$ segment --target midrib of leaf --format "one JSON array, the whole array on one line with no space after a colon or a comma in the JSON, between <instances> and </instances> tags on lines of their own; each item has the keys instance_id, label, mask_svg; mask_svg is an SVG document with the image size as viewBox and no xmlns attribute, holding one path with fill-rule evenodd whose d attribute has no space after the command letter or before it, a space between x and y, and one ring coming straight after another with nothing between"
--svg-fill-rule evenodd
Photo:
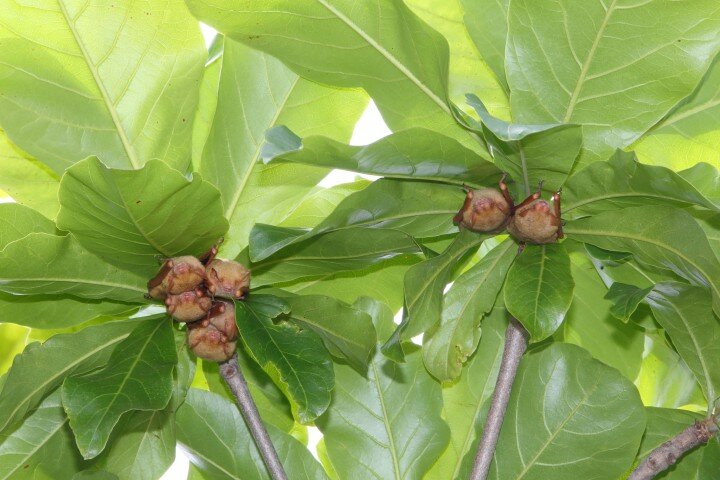
<instances>
[{"instance_id":1,"label":"midrib of leaf","mask_svg":"<svg viewBox=\"0 0 720 480\"><path fill-rule=\"evenodd\" d=\"M618 0L613 0L612 4L607 8L605 16L602 22L588 54L583 65L574 90L572 94L562 123L568 123L577 102L579 94L582 89L584 82L600 41L603 35ZM568 37L568 43L570 43L570 39Z\"/></svg>"},{"instance_id":2,"label":"midrib of leaf","mask_svg":"<svg viewBox=\"0 0 720 480\"><path fill-rule=\"evenodd\" d=\"M67 416L64 421L60 423L57 427L52 430L47 432L47 436L40 441L28 454L22 457L22 461L18 462L16 466L10 471L8 475L4 477L0 480L6 480L10 479L15 472L43 446L62 428L63 428L68 421Z\"/></svg>"},{"instance_id":3,"label":"midrib of leaf","mask_svg":"<svg viewBox=\"0 0 720 480\"><path fill-rule=\"evenodd\" d=\"M392 429L389 423L389 416L387 411L383 394L383 390L379 380L378 372L376 362L373 360L371 364L373 371L374 383L378 393L378 398L381 408L384 428L385 427L388 437L389 447L393 464L394 474L395 480L401 480L399 462L397 457L394 437L392 433Z\"/></svg>"},{"instance_id":4,"label":"midrib of leaf","mask_svg":"<svg viewBox=\"0 0 720 480\"><path fill-rule=\"evenodd\" d=\"M91 350L68 365L63 369L39 384L38 386L16 405L15 409L11 412L8 418L12 418L29 398L33 396L52 382L84 361L98 352L106 348L124 340L128 337L130 333L126 333L119 336ZM9 424L7 421L4 425L0 426L0 432Z\"/></svg>"},{"instance_id":5,"label":"midrib of leaf","mask_svg":"<svg viewBox=\"0 0 720 480\"><path fill-rule=\"evenodd\" d=\"M607 200L615 198L633 197L650 198L656 198L675 202L682 201L669 196L657 194L653 192L647 193L630 192L628 193L616 193L605 195L585 198L582 200L564 207L564 211L566 212L585 205L599 201Z\"/></svg>"},{"instance_id":6,"label":"midrib of leaf","mask_svg":"<svg viewBox=\"0 0 720 480\"><path fill-rule=\"evenodd\" d=\"M80 33L76 30L75 25L64 5L63 0L56 0L59 6L62 14L85 61L101 94L102 99L110 115L124 149L133 168L138 170L141 166L136 153L129 140L119 118L113 102L111 101L97 70L96 65L94 65L86 48L80 37Z\"/></svg>"},{"instance_id":7,"label":"midrib of leaf","mask_svg":"<svg viewBox=\"0 0 720 480\"><path fill-rule=\"evenodd\" d=\"M673 116L672 115L668 117L664 120L659 123L653 130L657 130L664 127L669 127L675 123L685 119L703 111L714 107L720 105L720 99L714 99L703 103L680 114Z\"/></svg>"},{"instance_id":8,"label":"midrib of leaf","mask_svg":"<svg viewBox=\"0 0 720 480\"><path fill-rule=\"evenodd\" d=\"M146 290L138 287L135 287L124 284L118 284L109 282L91 281L82 279L60 278L37 277L31 278L24 278L16 277L16 278L9 279L13 281L32 282L46 281L50 282L83 284L110 287L146 293ZM4 279L0 278L0 284L2 284Z\"/></svg>"},{"instance_id":9,"label":"midrib of leaf","mask_svg":"<svg viewBox=\"0 0 720 480\"><path fill-rule=\"evenodd\" d=\"M344 23L354 31L364 40L395 67L424 93L447 114L452 116L452 112L445 102L436 95L418 78L404 65L388 51L377 42L358 25L356 24L348 17L331 5L325 0L315 0L340 19Z\"/></svg>"}]
</instances>

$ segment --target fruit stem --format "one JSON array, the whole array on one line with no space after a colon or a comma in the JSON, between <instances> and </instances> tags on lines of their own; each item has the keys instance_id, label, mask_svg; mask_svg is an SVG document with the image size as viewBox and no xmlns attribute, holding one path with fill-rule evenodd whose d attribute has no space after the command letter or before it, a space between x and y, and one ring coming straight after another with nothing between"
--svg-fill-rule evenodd
<instances>
[{"instance_id":1,"label":"fruit stem","mask_svg":"<svg viewBox=\"0 0 720 480\"><path fill-rule=\"evenodd\" d=\"M469 480L486 480L495 450L514 381L520 361L528 345L528 333L525 329L516 319L511 317L505 333L505 341L503 354L489 412L484 427L482 437L479 443L472 470Z\"/></svg>"},{"instance_id":2,"label":"fruit stem","mask_svg":"<svg viewBox=\"0 0 720 480\"><path fill-rule=\"evenodd\" d=\"M241 413L267 468L272 480L287 480L287 476L272 442L263 424L256 406L252 398L246 381L240 369L236 353L229 360L220 363L219 368L221 374L236 398Z\"/></svg>"}]
</instances>

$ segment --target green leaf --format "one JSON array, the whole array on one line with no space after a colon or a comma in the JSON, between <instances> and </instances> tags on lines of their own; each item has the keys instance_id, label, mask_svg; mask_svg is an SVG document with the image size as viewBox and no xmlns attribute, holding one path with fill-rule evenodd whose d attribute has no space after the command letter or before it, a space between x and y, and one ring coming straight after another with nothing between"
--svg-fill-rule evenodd
<instances>
[{"instance_id":1,"label":"green leaf","mask_svg":"<svg viewBox=\"0 0 720 480\"><path fill-rule=\"evenodd\" d=\"M61 182L60 195L61 208L58 218L58 227L72 232L87 249L115 264L144 275L151 275L158 269L157 254L171 257L184 254L199 255L210 248L227 230L228 224L223 216L218 192L214 187L197 176L190 181L179 172L160 161L150 161L141 170L133 171L109 169L96 158L89 158L68 169Z\"/></svg>"},{"instance_id":2,"label":"green leaf","mask_svg":"<svg viewBox=\"0 0 720 480\"><path fill-rule=\"evenodd\" d=\"M503 285L508 271L517 254L517 244L510 239L506 239L503 243L493 249L476 264L456 279L443 300L441 320L437 327L428 331L423 341L423 352L425 365L429 372L441 381L452 380L459 376L464 362L475 350L480 339L480 327L483 317L490 312Z\"/></svg>"},{"instance_id":3,"label":"green leaf","mask_svg":"<svg viewBox=\"0 0 720 480\"><path fill-rule=\"evenodd\" d=\"M35 408L47 394L61 385L65 377L76 374L83 374L97 369L105 365L116 346L128 337L131 331L139 324L135 321L110 322L88 327L76 333L56 335L47 340L44 344L33 343L27 346L24 352L16 358L6 378L5 387L0 393L0 432L22 420L28 412Z\"/></svg>"},{"instance_id":4,"label":"green leaf","mask_svg":"<svg viewBox=\"0 0 720 480\"><path fill-rule=\"evenodd\" d=\"M462 190L456 187L433 183L401 181L388 179L379 179L366 188L347 197L322 221L310 231L291 235L283 235L276 241L275 229L260 224L255 226L251 233L250 255L253 261L259 261L288 246L310 238L316 235L352 227L385 228L398 230L416 238L425 238L454 233L458 230L453 224L452 218L462 205L465 196Z\"/></svg>"},{"instance_id":5,"label":"green leaf","mask_svg":"<svg viewBox=\"0 0 720 480\"><path fill-rule=\"evenodd\" d=\"M720 171L715 167L707 163L698 163L687 169L678 172L678 174L692 185L703 195L710 200L716 205L720 205Z\"/></svg>"},{"instance_id":6,"label":"green leaf","mask_svg":"<svg viewBox=\"0 0 720 480\"><path fill-rule=\"evenodd\" d=\"M7 246L0 254L0 289L6 292L24 295L49 295L66 294L92 299L104 299L135 303L143 303L147 279L111 265L84 249L72 235L58 236L41 233L33 233Z\"/></svg>"},{"instance_id":7,"label":"green leaf","mask_svg":"<svg viewBox=\"0 0 720 480\"><path fill-rule=\"evenodd\" d=\"M646 299L651 308L656 319L664 329L678 352L695 376L703 389L709 406L720 396L720 324L713 313L710 294L706 289L673 282L659 284L649 293Z\"/></svg>"},{"instance_id":8,"label":"green leaf","mask_svg":"<svg viewBox=\"0 0 720 480\"><path fill-rule=\"evenodd\" d=\"M498 370L500 366L504 345L505 330L508 324L505 308L494 308L483 321L483 334L476 350L460 373L459 380L443 388L443 416L451 428L450 444L425 477L451 480L468 478L486 418L489 400L493 393Z\"/></svg>"},{"instance_id":9,"label":"green leaf","mask_svg":"<svg viewBox=\"0 0 720 480\"><path fill-rule=\"evenodd\" d=\"M543 340L554 333L562 323L572 302L574 284L570 267L570 259L564 247L559 244L549 244L545 245L528 245L515 261L509 270L504 290L505 305L510 313L521 322L530 334L530 341L537 342Z\"/></svg>"},{"instance_id":10,"label":"green leaf","mask_svg":"<svg viewBox=\"0 0 720 480\"><path fill-rule=\"evenodd\" d=\"M640 304L653 289L653 287L641 288L626 284L615 282L610 287L604 298L609 300L614 303L610 308L610 313L615 317L627 323Z\"/></svg>"},{"instance_id":11,"label":"green leaf","mask_svg":"<svg viewBox=\"0 0 720 480\"><path fill-rule=\"evenodd\" d=\"M676 173L666 168L640 164L633 153L618 151L606 162L596 162L588 166L570 178L563 189L563 215L575 217L628 207L644 205L656 205L661 204L682 207L690 205L696 205L716 211L718 207L696 189L693 185Z\"/></svg>"},{"instance_id":12,"label":"green leaf","mask_svg":"<svg viewBox=\"0 0 720 480\"><path fill-rule=\"evenodd\" d=\"M634 385L616 370L594 359L581 347L557 343L524 357L514 384L490 475L492 479L513 479L618 478L632 465L646 425L644 408Z\"/></svg>"},{"instance_id":13,"label":"green leaf","mask_svg":"<svg viewBox=\"0 0 720 480\"><path fill-rule=\"evenodd\" d=\"M454 139L423 128L414 128L397 132L366 146L350 146L324 137L314 136L300 138L287 128L280 126L269 130L266 134L267 143L263 151L263 159L268 160L281 160L330 168L337 168L361 173L388 177L438 181L459 185L497 185L501 172L497 167Z\"/></svg>"},{"instance_id":14,"label":"green leaf","mask_svg":"<svg viewBox=\"0 0 720 480\"><path fill-rule=\"evenodd\" d=\"M375 183L364 179L359 179L349 183L343 183L327 188L320 186L316 186L312 190L302 197L300 201L289 210L279 224L284 227L298 227L307 228L316 226L332 213L335 208L347 197L361 191Z\"/></svg>"},{"instance_id":15,"label":"green leaf","mask_svg":"<svg viewBox=\"0 0 720 480\"><path fill-rule=\"evenodd\" d=\"M604 158L615 149L630 145L668 113L677 103L692 92L710 65L720 45L720 40L714 36L720 26L720 15L714 0L701 0L691 5L672 2L632 2L616 0L608 4L598 1L559 0L551 10L542 3L531 0L510 2L508 35L505 66L511 93L511 108L519 123L574 123L583 125L584 145L582 164ZM650 19L674 19L671 23L653 23Z\"/></svg>"},{"instance_id":16,"label":"green leaf","mask_svg":"<svg viewBox=\"0 0 720 480\"><path fill-rule=\"evenodd\" d=\"M217 186L221 193L224 215L230 222L230 229L222 246L223 255L230 257L237 255L247 244L248 233L255 222L278 223L288 211L327 174L328 170L315 167L294 165L275 165L270 168L257 163L264 140L265 131L277 124L286 124L305 135L326 135L344 141L349 139L354 125L367 104L367 97L362 91L332 89L300 78L275 58L229 39L219 40L225 49L211 67L220 69L217 91L217 105L208 119L208 134L199 163L199 170L203 178Z\"/></svg>"},{"instance_id":17,"label":"green leaf","mask_svg":"<svg viewBox=\"0 0 720 480\"><path fill-rule=\"evenodd\" d=\"M68 421L60 401L59 391L47 397L18 429L0 435L0 478L5 479L21 480L62 478L69 479L81 468L82 460L75 447L71 430L67 425Z\"/></svg>"},{"instance_id":18,"label":"green leaf","mask_svg":"<svg viewBox=\"0 0 720 480\"><path fill-rule=\"evenodd\" d=\"M55 224L39 213L31 208L15 203L5 203L0 205L0 250L4 249L7 245L26 236L31 233L44 233L52 235L56 234Z\"/></svg>"},{"instance_id":19,"label":"green leaf","mask_svg":"<svg viewBox=\"0 0 720 480\"><path fill-rule=\"evenodd\" d=\"M444 38L425 24L400 1L364 4L361 9L351 0L306 2L299 3L292 0L278 0L270 11L265 6L242 0L220 6L206 0L186 0L192 12L202 21L231 37L279 59L298 74L318 83L344 87L362 87L372 96L391 129L398 130L421 125L461 140L464 144L478 146L473 137L455 122L448 100L448 45Z\"/></svg>"},{"instance_id":20,"label":"green leaf","mask_svg":"<svg viewBox=\"0 0 720 480\"><path fill-rule=\"evenodd\" d=\"M317 423L324 436L327 455L340 478L345 479L421 479L440 455L448 443L449 429L440 416L442 401L440 385L425 371L419 350L407 355L405 364L397 364L387 359L378 351L372 361L366 378L348 366L336 365L335 370L337 387L330 407L327 412Z\"/></svg>"},{"instance_id":21,"label":"green leaf","mask_svg":"<svg viewBox=\"0 0 720 480\"><path fill-rule=\"evenodd\" d=\"M365 229L358 227L329 233L297 245L254 265L252 282L254 287L290 282L295 280L322 276L366 268L385 260L408 254L419 253L420 248L413 238L397 230L381 229ZM287 228L280 231L286 232Z\"/></svg>"},{"instance_id":22,"label":"green leaf","mask_svg":"<svg viewBox=\"0 0 720 480\"><path fill-rule=\"evenodd\" d=\"M702 420L702 415L680 410L648 407L646 411L647 417L647 427L637 457L638 461L644 458L654 449L677 435L696 421ZM711 440L708 444L691 450L680 458L674 466L659 476L662 480L711 479L720 469L720 443Z\"/></svg>"},{"instance_id":23,"label":"green leaf","mask_svg":"<svg viewBox=\"0 0 720 480\"><path fill-rule=\"evenodd\" d=\"M176 423L178 442L205 479L265 480L270 478L266 471L263 461L245 424L234 404L216 394L192 388L189 392L187 400L177 412ZM265 424L274 446L289 478L300 480L328 480L320 465L300 442L271 425Z\"/></svg>"},{"instance_id":24,"label":"green leaf","mask_svg":"<svg viewBox=\"0 0 720 480\"><path fill-rule=\"evenodd\" d=\"M85 5L61 0L42 7L3 0L0 6L4 19L0 27L0 122L13 142L60 174L73 163L90 155L98 155L106 165L122 168L138 168L151 159L160 159L183 171L187 168L190 158L191 125L198 97L197 87L206 53L198 25L180 0L164 0L151 6L120 0L105 8L89 8Z\"/></svg>"},{"instance_id":25,"label":"green leaf","mask_svg":"<svg viewBox=\"0 0 720 480\"><path fill-rule=\"evenodd\" d=\"M43 164L21 151L9 141L4 131L0 130L0 171L4 172L0 178L0 188L6 192L17 202L29 206L49 218L54 218L58 212L59 206L57 195L59 184L59 176Z\"/></svg>"},{"instance_id":26,"label":"green leaf","mask_svg":"<svg viewBox=\"0 0 720 480\"><path fill-rule=\"evenodd\" d=\"M555 191L563 185L578 157L583 141L582 130L579 125L556 124L527 125L508 123L492 116L478 97L470 93L467 97L468 104L474 108L481 120L476 129L481 130L499 168L509 173L512 178L524 187L520 191L526 195L535 188L538 182L543 182L548 190Z\"/></svg>"},{"instance_id":27,"label":"green leaf","mask_svg":"<svg viewBox=\"0 0 720 480\"><path fill-rule=\"evenodd\" d=\"M492 70L505 91L509 91L505 71L505 48L508 26L508 12L509 0L460 0L465 11L464 22L468 32L482 58Z\"/></svg>"},{"instance_id":28,"label":"green leaf","mask_svg":"<svg viewBox=\"0 0 720 480\"><path fill-rule=\"evenodd\" d=\"M303 330L285 321L274 323L273 319L283 314L289 314L289 306L282 300L277 297L262 295L254 295L245 302L236 302L236 317L243 344L250 355L265 371L290 400L294 416L302 423L309 423L326 410L330 402L330 393L334 385L332 365L328 352L317 334L307 329Z\"/></svg>"},{"instance_id":29,"label":"green leaf","mask_svg":"<svg viewBox=\"0 0 720 480\"><path fill-rule=\"evenodd\" d=\"M87 459L94 458L103 451L113 429L123 414L132 410L159 410L167 405L172 394L172 371L177 358L171 323L166 316L139 324L126 339L117 346L104 369L85 376L73 375L64 381L62 389L63 404L68 416L81 454Z\"/></svg>"},{"instance_id":30,"label":"green leaf","mask_svg":"<svg viewBox=\"0 0 720 480\"><path fill-rule=\"evenodd\" d=\"M683 211L660 206L646 206L615 210L601 213L595 216L574 221L568 223L564 230L568 237L608 250L632 253L640 263L671 271L693 283L710 288L713 293L713 310L720 313L720 286L715 282L720 276L720 262L711 249L704 232L690 215Z\"/></svg>"},{"instance_id":31,"label":"green leaf","mask_svg":"<svg viewBox=\"0 0 720 480\"><path fill-rule=\"evenodd\" d=\"M643 161L676 169L687 168L699 162L707 162L717 165L720 154L720 133L716 127L720 114L720 93L716 87L720 81L720 62L715 61L694 93L687 99L682 102L667 116L657 124L653 128L647 135L634 144L633 148Z\"/></svg>"},{"instance_id":32,"label":"green leaf","mask_svg":"<svg viewBox=\"0 0 720 480\"><path fill-rule=\"evenodd\" d=\"M21 326L8 323L0 323L0 353L0 376L8 371L12 364L15 357L21 353L28 341L29 333L29 329ZM0 392L2 388L2 380L0 380Z\"/></svg>"}]
</instances>

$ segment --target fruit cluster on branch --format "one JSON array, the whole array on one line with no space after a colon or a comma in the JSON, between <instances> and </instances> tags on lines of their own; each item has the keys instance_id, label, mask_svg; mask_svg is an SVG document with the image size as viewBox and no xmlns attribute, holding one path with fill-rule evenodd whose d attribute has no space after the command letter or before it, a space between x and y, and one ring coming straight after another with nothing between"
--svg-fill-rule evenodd
<instances>
[{"instance_id":1,"label":"fruit cluster on branch","mask_svg":"<svg viewBox=\"0 0 720 480\"><path fill-rule=\"evenodd\" d=\"M148 297L164 301L168 314L176 321L187 324L187 342L194 354L204 359L221 363L231 358L235 351L238 333L235 317L235 309L234 300L242 300L249 291L250 271L242 265L233 261L214 258L218 250L214 248L200 258L192 256L180 256L165 260L158 274L148 282Z\"/></svg>"}]
</instances>

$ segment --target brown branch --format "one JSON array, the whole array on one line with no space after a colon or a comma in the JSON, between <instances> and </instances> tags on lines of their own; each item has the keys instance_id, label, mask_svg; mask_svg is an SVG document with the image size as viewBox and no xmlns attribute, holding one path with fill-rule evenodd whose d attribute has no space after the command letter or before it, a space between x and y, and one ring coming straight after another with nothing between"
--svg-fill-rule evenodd
<instances>
[{"instance_id":1,"label":"brown branch","mask_svg":"<svg viewBox=\"0 0 720 480\"><path fill-rule=\"evenodd\" d=\"M511 318L505 336L504 350L492 400L481 439L479 443L473 467L469 480L486 480L493 457L514 381L520 361L528 345L528 333L525 329L515 318Z\"/></svg>"},{"instance_id":2,"label":"brown branch","mask_svg":"<svg viewBox=\"0 0 720 480\"><path fill-rule=\"evenodd\" d=\"M263 424L256 406L252 398L245 379L239 367L236 353L232 358L219 364L220 372L222 376L227 383L235 397L240 408L241 413L268 470L273 480L287 480L287 476L272 442Z\"/></svg>"},{"instance_id":3,"label":"brown branch","mask_svg":"<svg viewBox=\"0 0 720 480\"><path fill-rule=\"evenodd\" d=\"M673 465L685 454L689 451L698 446L706 443L718 433L718 422L720 418L717 415L701 421L696 422L671 439L665 442L656 448L636 467L628 478L628 480L650 480Z\"/></svg>"}]
</instances>

